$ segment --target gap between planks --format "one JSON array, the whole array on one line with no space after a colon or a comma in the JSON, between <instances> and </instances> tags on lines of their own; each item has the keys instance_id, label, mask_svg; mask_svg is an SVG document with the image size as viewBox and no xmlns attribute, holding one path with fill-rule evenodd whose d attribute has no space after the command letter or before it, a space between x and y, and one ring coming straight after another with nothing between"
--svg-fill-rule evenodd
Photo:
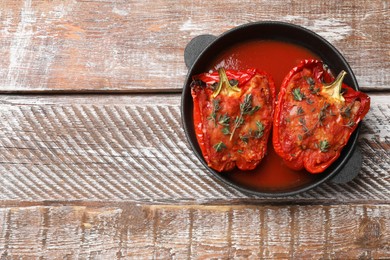
<instances>
[{"instance_id":1,"label":"gap between planks","mask_svg":"<svg viewBox=\"0 0 390 260\"><path fill-rule=\"evenodd\" d=\"M24 89L10 90L0 89L0 95L24 95L28 96L35 95L133 95L137 94L141 95L146 94L153 94L157 95L170 94L181 94L183 90L182 88L166 88L164 89L151 87L146 89L144 88L118 89L59 89ZM369 86L371 87L360 86L359 90L368 94L383 94L390 93L390 89L387 87L383 87ZM181 83L184 84L184 81Z\"/></svg>"}]
</instances>

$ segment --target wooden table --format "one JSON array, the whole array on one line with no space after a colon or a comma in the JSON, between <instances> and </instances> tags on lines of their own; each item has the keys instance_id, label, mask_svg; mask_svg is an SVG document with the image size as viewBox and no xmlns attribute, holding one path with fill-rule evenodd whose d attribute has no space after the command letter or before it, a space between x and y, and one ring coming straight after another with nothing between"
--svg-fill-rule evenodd
<instances>
[{"instance_id":1,"label":"wooden table","mask_svg":"<svg viewBox=\"0 0 390 260\"><path fill-rule=\"evenodd\" d=\"M0 259L129 259L133 258L178 259L237 258L248 259L390 259L390 24L390 0L302 1L221 1L190 1L134 0L130 1L32 0L1 0L0 6ZM219 34L240 24L266 20L284 21L304 26L324 37L343 53L354 71L362 90L371 95L372 107L363 123L359 143L363 156L363 165L358 177L348 184L326 183L310 191L292 197L268 198L248 195L227 186L211 175L193 154L183 132L180 115L180 95L187 70L183 58L184 47L193 37L202 34Z\"/></svg>"}]
</instances>

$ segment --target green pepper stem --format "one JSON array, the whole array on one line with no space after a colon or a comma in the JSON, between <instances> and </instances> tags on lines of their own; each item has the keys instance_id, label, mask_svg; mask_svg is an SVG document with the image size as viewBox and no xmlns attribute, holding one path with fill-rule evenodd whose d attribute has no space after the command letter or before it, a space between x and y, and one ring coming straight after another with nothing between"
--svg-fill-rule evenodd
<instances>
[{"instance_id":1,"label":"green pepper stem","mask_svg":"<svg viewBox=\"0 0 390 260\"><path fill-rule=\"evenodd\" d=\"M232 86L229 81L224 68L219 68L218 71L220 80L219 81L218 85L214 91L212 95L213 98L217 97L221 91L222 90L227 91L228 94L232 92L232 91L237 92L241 91L240 90L240 88L238 88L238 83Z\"/></svg>"},{"instance_id":2,"label":"green pepper stem","mask_svg":"<svg viewBox=\"0 0 390 260\"><path fill-rule=\"evenodd\" d=\"M343 80L347 73L343 70L338 74L338 75L336 79L331 83L327 84L324 84L323 88L321 92L324 93L325 93L330 96L334 99L340 102L344 102L345 100L341 93L342 86Z\"/></svg>"}]
</instances>

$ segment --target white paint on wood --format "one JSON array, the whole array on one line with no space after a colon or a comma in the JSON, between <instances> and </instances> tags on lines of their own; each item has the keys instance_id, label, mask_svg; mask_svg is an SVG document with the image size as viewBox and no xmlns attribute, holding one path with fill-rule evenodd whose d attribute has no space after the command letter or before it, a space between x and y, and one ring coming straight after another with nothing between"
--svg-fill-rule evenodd
<instances>
[{"instance_id":1,"label":"white paint on wood","mask_svg":"<svg viewBox=\"0 0 390 260\"><path fill-rule=\"evenodd\" d=\"M9 64L8 73L6 79L5 88L17 88L26 84L25 72L21 71L21 67L25 68L29 68L31 61L31 43L33 35L33 24L35 23L36 19L34 10L32 9L31 0L25 0L20 15L20 20L15 33L13 34L10 47L9 48Z\"/></svg>"},{"instance_id":2,"label":"white paint on wood","mask_svg":"<svg viewBox=\"0 0 390 260\"><path fill-rule=\"evenodd\" d=\"M330 18L326 16L328 14L322 14L317 17L317 19L311 19L304 17L292 15L288 15L284 17L284 21L297 24L307 28L315 32L325 38L333 42L340 41L346 38L352 34L353 28L349 25L347 20L342 19Z\"/></svg>"},{"instance_id":3,"label":"white paint on wood","mask_svg":"<svg viewBox=\"0 0 390 260\"><path fill-rule=\"evenodd\" d=\"M131 10L125 9L120 9L116 6L114 6L112 10L112 12L118 15L122 16L126 16L130 13L128 12L132 10L130 9Z\"/></svg>"}]
</instances>

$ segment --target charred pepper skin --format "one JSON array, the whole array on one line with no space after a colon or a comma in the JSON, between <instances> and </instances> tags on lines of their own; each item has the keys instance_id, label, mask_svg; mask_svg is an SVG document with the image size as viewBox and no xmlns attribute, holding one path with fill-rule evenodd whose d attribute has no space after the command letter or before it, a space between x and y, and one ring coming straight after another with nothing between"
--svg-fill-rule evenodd
<instances>
[{"instance_id":1,"label":"charred pepper skin","mask_svg":"<svg viewBox=\"0 0 390 260\"><path fill-rule=\"evenodd\" d=\"M273 124L273 145L276 152L291 169L298 170L304 169L313 174L321 173L326 169L338 158L343 147L347 144L348 140L358 124L368 112L370 105L370 98L364 93L356 91L342 82L346 72L341 72L336 80L320 60L304 60L296 67L291 70L282 83L275 110Z\"/></svg>"},{"instance_id":2,"label":"charred pepper skin","mask_svg":"<svg viewBox=\"0 0 390 260\"><path fill-rule=\"evenodd\" d=\"M237 167L241 170L252 170L260 163L266 152L268 140L272 126L275 98L275 87L272 78L264 72L253 69L239 71L220 68L218 71L200 74L193 77L193 81L191 85L191 92L194 104L193 117L196 136L203 156L209 167L219 172L230 171Z\"/></svg>"}]
</instances>

